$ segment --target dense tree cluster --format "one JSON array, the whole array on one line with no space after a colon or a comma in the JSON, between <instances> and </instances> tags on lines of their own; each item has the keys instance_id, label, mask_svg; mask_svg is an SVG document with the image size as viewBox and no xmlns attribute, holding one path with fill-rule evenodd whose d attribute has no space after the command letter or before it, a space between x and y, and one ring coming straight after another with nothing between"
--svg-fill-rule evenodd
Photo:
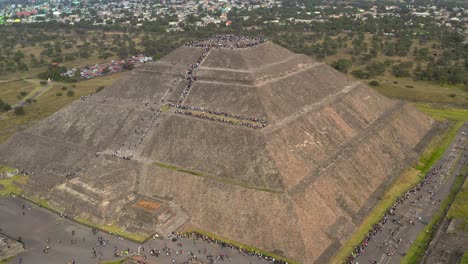
<instances>
[{"instance_id":1,"label":"dense tree cluster","mask_svg":"<svg viewBox=\"0 0 468 264\"><path fill-rule=\"evenodd\" d=\"M0 111L7 111L11 110L11 106L7 103L2 101L2 99L0 99Z\"/></svg>"},{"instance_id":2,"label":"dense tree cluster","mask_svg":"<svg viewBox=\"0 0 468 264\"><path fill-rule=\"evenodd\" d=\"M313 56L330 62L333 67L342 72L349 73L358 78L371 79L384 74L391 74L397 77L406 77L440 83L461 84L468 84L468 46L463 35L438 23L433 17L416 17L405 11L405 4L392 3L401 9L400 16L387 16L379 17L365 16L359 19L353 16L358 8L366 8L370 5L377 5L381 10L387 3L354 2L332 5L336 8L317 9L317 5L322 1L284 1L283 8L233 9L229 14L229 19L233 21L231 26L209 24L204 27L197 28L196 24L205 15L217 16L219 11L207 11L198 16L192 15L180 26L184 32L164 32L168 23L177 21L177 17L170 15L158 18L154 21L144 21L142 26L137 27L138 18L132 16L129 25L115 21L106 25L94 25L94 21L81 21L72 26L53 22L11 25L7 27L0 27L0 35L7 36L0 39L0 74L9 72L24 71L36 67L46 67L51 63L66 64L74 60L94 58L107 59L113 57L124 58L141 53L158 59L174 49L189 41L218 34L237 34L262 36L296 52ZM59 68L49 68L40 78L56 78L63 69ZM321 15L343 13L343 17L334 19L320 20ZM41 52L26 54L21 50L26 47L32 47ZM310 19L309 23L293 23L292 17L299 19ZM278 19L286 22L278 23L265 23ZM305 9L318 11L307 15ZM458 25L462 30L464 25Z\"/></svg>"}]
</instances>

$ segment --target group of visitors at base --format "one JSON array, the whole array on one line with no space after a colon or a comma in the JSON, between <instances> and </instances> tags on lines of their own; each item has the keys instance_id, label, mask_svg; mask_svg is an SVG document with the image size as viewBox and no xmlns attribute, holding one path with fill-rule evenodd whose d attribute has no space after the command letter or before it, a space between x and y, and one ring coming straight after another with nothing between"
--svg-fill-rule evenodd
<instances>
[{"instance_id":1,"label":"group of visitors at base","mask_svg":"<svg viewBox=\"0 0 468 264\"><path fill-rule=\"evenodd\" d=\"M234 48L245 48L255 46L263 43L267 41L267 40L261 37L248 37L240 35L216 35L215 37L198 40L189 42L185 44L186 46L199 47L213 47Z\"/></svg>"},{"instance_id":2,"label":"group of visitors at base","mask_svg":"<svg viewBox=\"0 0 468 264\"><path fill-rule=\"evenodd\" d=\"M346 260L345 264L355 264L354 260L363 253L368 246L370 241L381 231L382 231L389 218L392 217L392 223L397 224L395 225L404 226L400 222L400 218L395 218L395 212L398 206L404 202L417 194L421 191L422 187L430 183L431 177L436 176L440 171L441 167L439 166L430 170L421 181L404 194L397 198L390 208L386 212L378 223L377 223L369 230L364 239L354 250L351 254ZM434 194L435 193L427 189L427 194L431 196L431 200ZM407 223L413 225L416 223L411 218ZM421 201L422 195L418 195L414 198ZM393 253L388 252L387 255L391 255ZM394 233L392 231L391 236L393 237ZM397 240L398 244L402 240ZM421 218L418 219L421 221Z\"/></svg>"}]
</instances>

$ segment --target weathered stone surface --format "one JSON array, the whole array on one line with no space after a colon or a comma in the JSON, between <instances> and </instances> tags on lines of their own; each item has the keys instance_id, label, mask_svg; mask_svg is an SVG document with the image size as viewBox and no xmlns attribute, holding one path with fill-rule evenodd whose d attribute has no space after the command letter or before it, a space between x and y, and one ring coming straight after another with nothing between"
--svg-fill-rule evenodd
<instances>
[{"instance_id":1,"label":"weathered stone surface","mask_svg":"<svg viewBox=\"0 0 468 264\"><path fill-rule=\"evenodd\" d=\"M194 74L197 78L184 103L188 105L243 116L266 119L269 123L264 129L257 129L178 114L161 106L165 102L176 102L187 83L184 76L188 65L194 63L202 52L203 48L181 47L157 62L140 67L100 93L73 103L36 125L14 136L0 146L0 163L35 172L26 191L48 198L68 211L97 222L117 222L129 230L145 233L165 233L191 226L306 263L323 262L349 237L376 202L379 196L398 174L414 160L435 124L433 120L405 103L388 99L363 84L349 79L328 66L291 52L272 43L266 43L254 47L239 49L212 49Z\"/></svg>"},{"instance_id":2,"label":"weathered stone surface","mask_svg":"<svg viewBox=\"0 0 468 264\"><path fill-rule=\"evenodd\" d=\"M11 238L4 235L0 234L0 260L6 259L19 254L24 251L23 244Z\"/></svg>"}]
</instances>

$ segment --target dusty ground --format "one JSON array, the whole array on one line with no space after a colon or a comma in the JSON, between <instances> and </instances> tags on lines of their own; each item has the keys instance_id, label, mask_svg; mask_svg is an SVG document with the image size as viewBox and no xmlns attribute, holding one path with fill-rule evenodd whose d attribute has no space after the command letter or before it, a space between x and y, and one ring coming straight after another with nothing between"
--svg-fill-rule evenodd
<instances>
[{"instance_id":1,"label":"dusty ground","mask_svg":"<svg viewBox=\"0 0 468 264\"><path fill-rule=\"evenodd\" d=\"M270 263L255 257L245 256L236 251L203 241L186 238L179 238L174 242L168 239L152 239L142 245L102 232L93 235L92 230L67 219L63 218L44 209L18 198L0 198L0 232L16 238L20 237L24 242L25 252L15 257L11 263L35 264L66 263L74 259L77 264L86 264L97 263L104 260L108 261L120 258L114 256L114 250L119 253L128 249L132 252L138 253L138 247L142 246L144 250L141 255L146 256L151 263L183 263L194 256L188 256L187 251L195 252L199 260L208 263L207 256L211 255L215 257L222 255L228 255L230 260L218 261L220 263ZM182 250L184 254L173 254L169 256L163 253L159 257L151 256L150 249L163 252L165 245L171 249ZM106 245L97 245L99 236L106 241ZM98 255L95 259L91 256L94 247ZM42 252L48 244L50 248L47 253ZM176 246L179 242L183 246ZM28 207L22 210L23 205ZM75 240L74 245L70 240Z\"/></svg>"}]
</instances>

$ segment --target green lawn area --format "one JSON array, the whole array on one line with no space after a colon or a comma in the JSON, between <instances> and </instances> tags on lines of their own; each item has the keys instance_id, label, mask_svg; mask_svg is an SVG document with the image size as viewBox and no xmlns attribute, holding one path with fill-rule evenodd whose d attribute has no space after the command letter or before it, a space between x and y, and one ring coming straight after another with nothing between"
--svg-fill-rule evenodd
<instances>
[{"instance_id":1,"label":"green lawn area","mask_svg":"<svg viewBox=\"0 0 468 264\"><path fill-rule=\"evenodd\" d=\"M33 82L28 81L21 79L22 80L17 80L6 82L1 82L0 85L0 99L5 102L13 106L16 103L20 100L18 97L19 96L21 92L23 92L27 94L31 92L36 86L38 83L37 84Z\"/></svg>"},{"instance_id":2,"label":"green lawn area","mask_svg":"<svg viewBox=\"0 0 468 264\"><path fill-rule=\"evenodd\" d=\"M127 259L125 258L117 260L109 261L100 262L100 264L120 264L122 263Z\"/></svg>"},{"instance_id":3,"label":"green lawn area","mask_svg":"<svg viewBox=\"0 0 468 264\"><path fill-rule=\"evenodd\" d=\"M0 264L6 264L10 262L10 261L14 259L14 255L13 257L5 258L7 259L0 260Z\"/></svg>"},{"instance_id":4,"label":"green lawn area","mask_svg":"<svg viewBox=\"0 0 468 264\"><path fill-rule=\"evenodd\" d=\"M464 108L442 107L436 107L432 105L423 103L414 103L415 106L420 110L424 112L425 112L431 116L436 119L445 119L455 121L468 121L468 109Z\"/></svg>"},{"instance_id":5,"label":"green lawn area","mask_svg":"<svg viewBox=\"0 0 468 264\"><path fill-rule=\"evenodd\" d=\"M142 243L147 240L148 237L145 235L137 233L132 233L128 232L122 227L118 226L114 224L110 224L102 225L96 224L87 219L76 217L78 218L74 218L75 221L86 226L106 231L127 239L141 243Z\"/></svg>"},{"instance_id":6,"label":"green lawn area","mask_svg":"<svg viewBox=\"0 0 468 264\"><path fill-rule=\"evenodd\" d=\"M374 79L381 84L373 88L382 94L389 97L412 102L416 102L431 103L441 105L450 105L458 107L463 107L468 105L468 92L460 86L446 85L440 85L424 81L415 81L410 78L399 78L388 75L386 76L379 76Z\"/></svg>"},{"instance_id":7,"label":"green lawn area","mask_svg":"<svg viewBox=\"0 0 468 264\"><path fill-rule=\"evenodd\" d=\"M457 223L456 228L465 232L468 232L468 181L466 180L460 191L456 197L455 200L447 214L447 218L452 219L457 219ZM468 175L468 165L465 165L461 173L463 175Z\"/></svg>"},{"instance_id":8,"label":"green lawn area","mask_svg":"<svg viewBox=\"0 0 468 264\"><path fill-rule=\"evenodd\" d=\"M13 194L20 195L23 193L23 188L22 190L21 186L27 184L29 177L24 175L15 175L12 177L7 178L3 179L0 179L0 197L3 196L8 196L13 193ZM0 173L12 173L16 170L15 169L7 166L2 166L0 169Z\"/></svg>"},{"instance_id":9,"label":"green lawn area","mask_svg":"<svg viewBox=\"0 0 468 264\"><path fill-rule=\"evenodd\" d=\"M126 73L120 73L75 83L76 87L72 87L73 84L55 83L54 82L53 87L36 99L38 101L24 107L25 115L18 116L11 112L7 113L4 117L0 119L0 144L17 132L25 129L59 110L80 97L95 92L97 87L102 86L107 86ZM62 86L66 86L68 90L73 90L75 93L73 97L66 96L66 91L61 90ZM62 96L56 96L57 92L62 92Z\"/></svg>"},{"instance_id":10,"label":"green lawn area","mask_svg":"<svg viewBox=\"0 0 468 264\"><path fill-rule=\"evenodd\" d=\"M459 263L460 264L468 264L468 252L465 252L462 258Z\"/></svg>"},{"instance_id":11,"label":"green lawn area","mask_svg":"<svg viewBox=\"0 0 468 264\"><path fill-rule=\"evenodd\" d=\"M443 154L452 141L460 127L464 124L460 121L452 124L451 128L447 130L444 134L436 137L430 142L420 156L418 164L412 168L408 170L394 182L390 189L382 196L380 201L371 212L364 220L350 239L346 241L337 253L331 260L331 263L343 263L344 261L354 249L365 237L369 229L382 218L387 209L390 208L394 200L413 186L422 179L422 178L430 168Z\"/></svg>"}]
</instances>

